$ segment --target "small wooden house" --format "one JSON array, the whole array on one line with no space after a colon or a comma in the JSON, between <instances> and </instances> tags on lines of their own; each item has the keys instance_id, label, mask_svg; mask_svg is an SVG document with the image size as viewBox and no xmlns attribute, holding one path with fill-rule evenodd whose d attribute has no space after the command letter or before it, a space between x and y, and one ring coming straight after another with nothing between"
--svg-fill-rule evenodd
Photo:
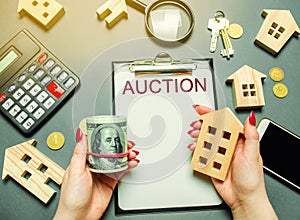
<instances>
[{"instance_id":1,"label":"small wooden house","mask_svg":"<svg viewBox=\"0 0 300 220\"><path fill-rule=\"evenodd\" d=\"M235 109L256 108L261 107L265 105L262 83L262 79L268 77L264 74L246 65L245 65L226 79L226 83L232 83L232 87L234 99L234 103Z\"/></svg>"},{"instance_id":2,"label":"small wooden house","mask_svg":"<svg viewBox=\"0 0 300 220\"><path fill-rule=\"evenodd\" d=\"M127 18L128 16L128 14L126 2L125 0L108 0L98 8L96 12L99 19L102 20L105 18L106 24L108 28L110 28L123 18Z\"/></svg>"},{"instance_id":3,"label":"small wooden house","mask_svg":"<svg viewBox=\"0 0 300 220\"><path fill-rule=\"evenodd\" d=\"M288 10L263 10L262 15L265 19L255 39L254 43L261 47L270 53L276 55L287 42L292 35L298 37L300 30L290 11Z\"/></svg>"},{"instance_id":4,"label":"small wooden house","mask_svg":"<svg viewBox=\"0 0 300 220\"><path fill-rule=\"evenodd\" d=\"M194 170L218 179L224 181L227 175L228 171L235 149L239 136L243 131L243 126L229 108L225 108L220 110L214 111L200 116L199 118L202 122L200 133L198 138L197 143L190 166Z\"/></svg>"},{"instance_id":5,"label":"small wooden house","mask_svg":"<svg viewBox=\"0 0 300 220\"><path fill-rule=\"evenodd\" d=\"M62 181L65 171L59 166L38 150L33 146L37 143L34 139L8 148L5 151L4 161L3 166L2 179L7 179L11 177L15 180L21 185L29 191L46 204L52 197L55 193L55 190L47 184L51 180L57 184L61 186Z\"/></svg>"},{"instance_id":6,"label":"small wooden house","mask_svg":"<svg viewBox=\"0 0 300 220\"><path fill-rule=\"evenodd\" d=\"M51 28L64 14L65 13L64 8L61 4L54 0L19 0L18 7L18 13L22 16L26 13L33 18L39 23L47 30Z\"/></svg>"}]
</instances>

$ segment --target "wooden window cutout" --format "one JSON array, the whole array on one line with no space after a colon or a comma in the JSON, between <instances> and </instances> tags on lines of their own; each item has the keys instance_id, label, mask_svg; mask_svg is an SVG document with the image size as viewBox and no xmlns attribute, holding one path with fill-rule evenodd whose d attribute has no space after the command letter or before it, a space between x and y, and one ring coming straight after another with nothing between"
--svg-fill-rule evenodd
<instances>
[{"instance_id":1,"label":"wooden window cutout","mask_svg":"<svg viewBox=\"0 0 300 220\"><path fill-rule=\"evenodd\" d=\"M227 150L226 148L219 146L218 151L219 154L225 155Z\"/></svg>"},{"instance_id":2,"label":"wooden window cutout","mask_svg":"<svg viewBox=\"0 0 300 220\"><path fill-rule=\"evenodd\" d=\"M223 165L219 163L214 161L213 166L214 168L220 170L222 166Z\"/></svg>"},{"instance_id":3,"label":"wooden window cutout","mask_svg":"<svg viewBox=\"0 0 300 220\"><path fill-rule=\"evenodd\" d=\"M280 36L282 36L278 33L277 32L274 36L274 38L279 39Z\"/></svg>"},{"instance_id":4,"label":"wooden window cutout","mask_svg":"<svg viewBox=\"0 0 300 220\"><path fill-rule=\"evenodd\" d=\"M199 164L203 164L206 165L208 160L208 159L201 156L200 157L199 162L201 163Z\"/></svg>"},{"instance_id":5,"label":"wooden window cutout","mask_svg":"<svg viewBox=\"0 0 300 220\"><path fill-rule=\"evenodd\" d=\"M273 22L272 24L272 28L276 29L278 25L277 23Z\"/></svg>"},{"instance_id":6,"label":"wooden window cutout","mask_svg":"<svg viewBox=\"0 0 300 220\"><path fill-rule=\"evenodd\" d=\"M212 144L208 142L206 142L205 140L204 145L203 147L208 150L211 150L212 146Z\"/></svg>"},{"instance_id":7,"label":"wooden window cutout","mask_svg":"<svg viewBox=\"0 0 300 220\"><path fill-rule=\"evenodd\" d=\"M231 134L230 132L224 131L223 132L223 138L227 140L230 140Z\"/></svg>"},{"instance_id":8,"label":"wooden window cutout","mask_svg":"<svg viewBox=\"0 0 300 220\"><path fill-rule=\"evenodd\" d=\"M210 126L208 126L208 133L212 134L213 135L217 134L216 133L217 128Z\"/></svg>"},{"instance_id":9,"label":"wooden window cutout","mask_svg":"<svg viewBox=\"0 0 300 220\"><path fill-rule=\"evenodd\" d=\"M45 173L48 168L46 165L42 164L37 168L37 169L43 173Z\"/></svg>"},{"instance_id":10,"label":"wooden window cutout","mask_svg":"<svg viewBox=\"0 0 300 220\"><path fill-rule=\"evenodd\" d=\"M26 163L30 163L29 162L31 159L31 157L26 154L24 154L24 156L20 159L22 160Z\"/></svg>"},{"instance_id":11,"label":"wooden window cutout","mask_svg":"<svg viewBox=\"0 0 300 220\"><path fill-rule=\"evenodd\" d=\"M278 30L281 34L282 33L285 31L285 28L281 26Z\"/></svg>"},{"instance_id":12,"label":"wooden window cutout","mask_svg":"<svg viewBox=\"0 0 300 220\"><path fill-rule=\"evenodd\" d=\"M31 173L27 171L24 171L21 176L27 180L31 177Z\"/></svg>"},{"instance_id":13,"label":"wooden window cutout","mask_svg":"<svg viewBox=\"0 0 300 220\"><path fill-rule=\"evenodd\" d=\"M46 0L46 3L45 1L43 5L46 7L50 6L49 5L49 4Z\"/></svg>"}]
</instances>

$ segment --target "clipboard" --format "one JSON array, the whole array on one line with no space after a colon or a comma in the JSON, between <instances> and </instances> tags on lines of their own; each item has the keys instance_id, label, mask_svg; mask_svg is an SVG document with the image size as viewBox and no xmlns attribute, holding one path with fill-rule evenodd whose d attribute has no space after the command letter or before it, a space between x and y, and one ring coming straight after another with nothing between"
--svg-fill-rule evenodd
<instances>
[{"instance_id":1,"label":"clipboard","mask_svg":"<svg viewBox=\"0 0 300 220\"><path fill-rule=\"evenodd\" d=\"M216 191L209 177L191 170L189 166L191 160L192 152L186 147L195 140L188 135L187 131L191 129L190 122L197 120L197 114L193 108L193 104L198 104L217 109L217 99L212 59L187 59L173 60L168 53L160 53L153 59L145 59L133 61L123 61L113 62L113 114L127 116L127 128L128 138L136 143L135 149L141 152L138 156L140 162L138 167L125 174L118 185L116 204L116 214L156 211L215 207L222 205L222 200Z\"/></svg>"}]
</instances>

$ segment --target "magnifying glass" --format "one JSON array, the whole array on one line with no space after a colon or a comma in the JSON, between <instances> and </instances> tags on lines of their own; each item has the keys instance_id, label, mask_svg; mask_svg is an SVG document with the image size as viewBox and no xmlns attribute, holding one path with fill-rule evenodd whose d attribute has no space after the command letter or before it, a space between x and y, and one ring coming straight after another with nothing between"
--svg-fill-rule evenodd
<instances>
[{"instance_id":1,"label":"magnifying glass","mask_svg":"<svg viewBox=\"0 0 300 220\"><path fill-rule=\"evenodd\" d=\"M144 20L147 31L153 36L161 40L170 42L179 41L188 37L193 29L194 25L194 15L192 11L189 6L185 3L179 0L158 0L147 5L142 2L138 0L126 0L127 4L137 9L145 14L145 20Z\"/></svg>"}]
</instances>

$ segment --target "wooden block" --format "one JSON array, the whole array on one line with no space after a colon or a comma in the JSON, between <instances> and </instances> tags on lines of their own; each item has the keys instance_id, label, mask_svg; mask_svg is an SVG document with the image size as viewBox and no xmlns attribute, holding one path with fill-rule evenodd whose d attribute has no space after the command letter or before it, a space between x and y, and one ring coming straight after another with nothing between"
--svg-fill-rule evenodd
<instances>
[{"instance_id":1,"label":"wooden block","mask_svg":"<svg viewBox=\"0 0 300 220\"><path fill-rule=\"evenodd\" d=\"M232 83L232 88L233 92L235 109L259 108L265 105L264 95L263 90L262 83L262 79L268 77L264 74L246 65L245 65L226 79L226 83Z\"/></svg>"},{"instance_id":2,"label":"wooden block","mask_svg":"<svg viewBox=\"0 0 300 220\"><path fill-rule=\"evenodd\" d=\"M243 126L229 108L225 108L220 110L216 111L200 116L199 118L202 122L202 124L195 151L194 151L190 167L194 170L218 179L224 181L227 175L239 136L243 131Z\"/></svg>"},{"instance_id":3,"label":"wooden block","mask_svg":"<svg viewBox=\"0 0 300 220\"><path fill-rule=\"evenodd\" d=\"M104 20L102 19L106 18L105 20L108 27L110 28L116 24L117 22L123 18L127 18L128 16L127 6L125 0L107 0L104 4L99 7L96 12L99 18L99 19Z\"/></svg>"},{"instance_id":4,"label":"wooden block","mask_svg":"<svg viewBox=\"0 0 300 220\"><path fill-rule=\"evenodd\" d=\"M261 47L273 55L277 54L287 42L291 36L296 36L296 37L300 34L300 30L290 11L288 10L263 10L262 15L265 19L255 39L254 43Z\"/></svg>"},{"instance_id":5,"label":"wooden block","mask_svg":"<svg viewBox=\"0 0 300 220\"><path fill-rule=\"evenodd\" d=\"M27 13L30 16L43 26L46 30L48 30L64 15L65 11L64 12L64 7L56 1L54 0L19 0L18 9L18 13L22 16Z\"/></svg>"},{"instance_id":6,"label":"wooden block","mask_svg":"<svg viewBox=\"0 0 300 220\"><path fill-rule=\"evenodd\" d=\"M34 147L37 142L34 139L29 141L16 145L6 149L5 153L3 169L2 175L2 179L7 179L11 177L42 201L47 204L55 192L47 183L52 180L60 186L65 172L63 169Z\"/></svg>"}]
</instances>

